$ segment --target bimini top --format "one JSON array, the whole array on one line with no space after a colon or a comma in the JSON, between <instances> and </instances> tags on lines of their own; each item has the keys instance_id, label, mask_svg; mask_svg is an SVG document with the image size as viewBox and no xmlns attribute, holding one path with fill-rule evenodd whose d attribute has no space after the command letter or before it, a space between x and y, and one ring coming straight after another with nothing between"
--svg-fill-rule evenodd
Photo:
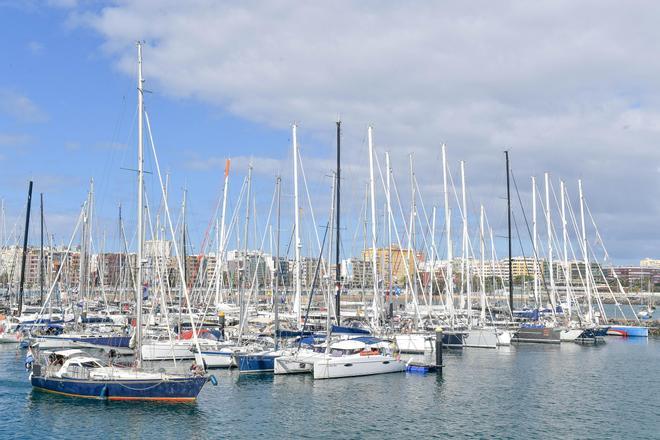
<instances>
[{"instance_id":1,"label":"bimini top","mask_svg":"<svg viewBox=\"0 0 660 440\"><path fill-rule=\"evenodd\" d=\"M357 350L365 349L366 345L364 342L348 339L350 340L343 340L335 343L331 345L331 349L342 350L350 351Z\"/></svg>"},{"instance_id":2,"label":"bimini top","mask_svg":"<svg viewBox=\"0 0 660 440\"><path fill-rule=\"evenodd\" d=\"M67 349L69 350L64 350L53 352L52 354L56 355L57 357L61 357L66 359L81 356L89 357L90 355L81 350L75 349Z\"/></svg>"}]
</instances>

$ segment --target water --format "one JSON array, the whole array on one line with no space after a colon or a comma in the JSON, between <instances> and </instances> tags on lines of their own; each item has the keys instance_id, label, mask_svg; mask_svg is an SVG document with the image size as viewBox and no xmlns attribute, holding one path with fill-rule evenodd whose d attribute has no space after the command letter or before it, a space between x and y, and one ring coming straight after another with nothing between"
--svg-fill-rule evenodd
<instances>
[{"instance_id":1,"label":"water","mask_svg":"<svg viewBox=\"0 0 660 440\"><path fill-rule=\"evenodd\" d=\"M660 357L660 339L643 340L607 338L607 343L596 347L565 344L559 346L521 345L496 350L468 349L444 354L446 367L442 377L435 375L394 374L357 378L315 381L309 376L239 375L235 372L215 371L220 383L217 387L207 385L195 404L174 404L100 401L70 398L31 390L23 365L24 353L14 347L0 346L0 438L66 438L92 435L103 438L246 438L250 437L355 439L362 438L588 438L660 438L660 377L657 373Z\"/></svg>"}]
</instances>

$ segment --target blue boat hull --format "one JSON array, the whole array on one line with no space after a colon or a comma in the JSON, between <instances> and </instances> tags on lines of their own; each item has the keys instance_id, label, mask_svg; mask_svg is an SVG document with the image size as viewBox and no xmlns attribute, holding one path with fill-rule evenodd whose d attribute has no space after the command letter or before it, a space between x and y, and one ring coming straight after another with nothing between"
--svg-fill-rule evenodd
<instances>
[{"instance_id":1,"label":"blue boat hull","mask_svg":"<svg viewBox=\"0 0 660 440\"><path fill-rule=\"evenodd\" d=\"M637 326L617 325L613 325L608 329L607 334L610 335L629 337L648 337L648 327Z\"/></svg>"},{"instance_id":2,"label":"blue boat hull","mask_svg":"<svg viewBox=\"0 0 660 440\"><path fill-rule=\"evenodd\" d=\"M32 376L31 383L35 389L73 397L92 398L104 400L148 400L178 402L194 401L207 380L204 376L164 380L132 380L100 381Z\"/></svg>"},{"instance_id":3,"label":"blue boat hull","mask_svg":"<svg viewBox=\"0 0 660 440\"><path fill-rule=\"evenodd\" d=\"M601 326L594 329L594 335L597 337L602 337L606 336L608 331L610 328L610 326Z\"/></svg>"},{"instance_id":4,"label":"blue boat hull","mask_svg":"<svg viewBox=\"0 0 660 440\"><path fill-rule=\"evenodd\" d=\"M73 337L53 337L47 336L40 336L44 339L52 339L70 341L78 343L105 347L124 348L129 348L131 336L101 336L79 337L71 336Z\"/></svg>"},{"instance_id":5,"label":"blue boat hull","mask_svg":"<svg viewBox=\"0 0 660 440\"><path fill-rule=\"evenodd\" d=\"M236 355L237 363L240 373L251 373L270 372L274 372L274 360L281 355L257 354L253 354L251 355Z\"/></svg>"}]
</instances>

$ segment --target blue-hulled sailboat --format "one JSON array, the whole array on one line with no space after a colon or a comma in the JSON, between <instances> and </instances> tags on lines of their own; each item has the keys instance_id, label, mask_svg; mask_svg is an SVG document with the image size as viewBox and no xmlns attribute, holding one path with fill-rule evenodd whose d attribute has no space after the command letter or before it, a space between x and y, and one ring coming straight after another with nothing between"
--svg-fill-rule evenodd
<instances>
[{"instance_id":1,"label":"blue-hulled sailboat","mask_svg":"<svg viewBox=\"0 0 660 440\"><path fill-rule=\"evenodd\" d=\"M200 364L191 370L190 374L172 374L147 371L141 368L142 316L142 270L144 236L143 227L143 111L142 46L138 41L138 184L137 249L136 302L137 307L136 338L137 346L135 367L120 367L110 364L79 350L67 350L55 352L43 352L35 359L29 379L34 389L46 391L69 396L107 400L149 400L179 402L194 401L208 379L216 383L214 378L205 376L200 357ZM193 323L193 336L196 340L196 331ZM187 298L186 286L183 282L183 289ZM61 272L57 272L56 282ZM182 273L181 263L179 268Z\"/></svg>"}]
</instances>

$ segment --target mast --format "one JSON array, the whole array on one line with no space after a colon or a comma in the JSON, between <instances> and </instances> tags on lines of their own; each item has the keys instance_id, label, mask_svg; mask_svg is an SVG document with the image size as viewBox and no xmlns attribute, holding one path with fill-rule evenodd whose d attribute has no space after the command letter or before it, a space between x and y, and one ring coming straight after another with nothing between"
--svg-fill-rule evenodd
<instances>
[{"instance_id":1,"label":"mast","mask_svg":"<svg viewBox=\"0 0 660 440\"><path fill-rule=\"evenodd\" d=\"M376 211L375 188L374 176L373 153L373 137L372 133L373 129L369 125L368 130L369 169L370 182L371 216L372 267L373 281L373 298L374 322L377 322L380 312L380 300L378 292L377 252L376 245Z\"/></svg>"},{"instance_id":2,"label":"mast","mask_svg":"<svg viewBox=\"0 0 660 440\"><path fill-rule=\"evenodd\" d=\"M279 175L276 180L277 194L277 219L276 242L275 284L273 294L275 329L275 345L274 349L278 351L279 345L279 340L278 336L279 330L279 282L281 269L280 254L280 236L281 202L281 178Z\"/></svg>"},{"instance_id":3,"label":"mast","mask_svg":"<svg viewBox=\"0 0 660 440\"><path fill-rule=\"evenodd\" d=\"M294 173L294 224L295 246L295 260L294 281L295 285L294 302L293 306L297 324L300 325L301 321L301 292L302 288L301 283L301 248L302 246L300 238L299 198L298 183L298 155L297 132L297 127L294 123L292 126L292 143L293 149Z\"/></svg>"},{"instance_id":4,"label":"mast","mask_svg":"<svg viewBox=\"0 0 660 440\"><path fill-rule=\"evenodd\" d=\"M220 293L220 284L222 276L221 258L224 256L225 246L225 220L228 189L228 185L229 181L228 178L230 166L230 159L226 160L223 194L223 203L221 216L220 229L218 240L218 250L216 258L216 298L215 296L216 308L222 300Z\"/></svg>"},{"instance_id":5,"label":"mast","mask_svg":"<svg viewBox=\"0 0 660 440\"><path fill-rule=\"evenodd\" d=\"M447 291L447 303L450 304L450 310L452 325L454 320L453 280L452 265L453 256L452 255L451 228L451 211L449 205L449 198L447 176L446 146L443 143L442 148L443 180L444 203L445 207L445 224L447 253L447 262L445 282Z\"/></svg>"},{"instance_id":6,"label":"mast","mask_svg":"<svg viewBox=\"0 0 660 440\"><path fill-rule=\"evenodd\" d=\"M553 263L553 248L552 244L553 240L552 227L550 211L549 184L549 173L546 172L544 176L545 180L545 200L547 232L548 246L548 263L550 287L550 301L553 308L553 316L555 313L556 306L555 295L555 291Z\"/></svg>"},{"instance_id":7,"label":"mast","mask_svg":"<svg viewBox=\"0 0 660 440\"><path fill-rule=\"evenodd\" d=\"M430 282L428 310L428 315L430 319L432 313L433 299L433 291L435 284L436 286L435 279L436 249L435 239L436 231L436 207L435 204L432 208L432 215L431 238L431 247L430 270Z\"/></svg>"},{"instance_id":8,"label":"mast","mask_svg":"<svg viewBox=\"0 0 660 440\"><path fill-rule=\"evenodd\" d=\"M339 119L336 123L336 141L337 149L336 177L336 228L336 243L335 260L336 266L335 270L336 296L335 300L337 325L340 325L341 321L341 309L340 305L341 301L341 274L340 251L340 219L341 171L341 163L340 158L341 146L340 142L341 136L341 122Z\"/></svg>"},{"instance_id":9,"label":"mast","mask_svg":"<svg viewBox=\"0 0 660 440\"><path fill-rule=\"evenodd\" d=\"M181 282L181 289L178 296L179 302L179 313L178 330L181 331L182 321L183 294L184 288L188 287L187 255L186 234L186 209L187 189L184 188L182 202L182 225L181 230L182 234L181 238L182 250L182 255L183 259L182 263L183 267L183 274Z\"/></svg>"},{"instance_id":10,"label":"mast","mask_svg":"<svg viewBox=\"0 0 660 440\"><path fill-rule=\"evenodd\" d=\"M252 182L251 183L253 167L251 163L248 169L248 173L246 197L246 211L245 216L244 239L243 271L242 288L239 297L240 323L240 328L243 329L244 325L244 320L246 317L246 307L244 295L247 287L248 253L249 248L248 245L248 237L250 217L250 208L251 190ZM239 336L239 340L242 340L242 330Z\"/></svg>"},{"instance_id":11,"label":"mast","mask_svg":"<svg viewBox=\"0 0 660 440\"><path fill-rule=\"evenodd\" d=\"M505 150L506 166L507 197L507 207L508 241L508 261L509 283L509 304L511 313L513 314L514 307L513 300L513 281L512 258L512 245L511 222L511 207L510 184L510 175L509 152Z\"/></svg>"},{"instance_id":12,"label":"mast","mask_svg":"<svg viewBox=\"0 0 660 440\"><path fill-rule=\"evenodd\" d=\"M122 302L122 295L121 293L123 277L123 257L122 259L123 254L121 245L122 243L122 214L121 203L119 203L118 208L118 235L120 243L118 257L118 268L119 272L118 281L119 301ZM115 300L116 298L116 293L115 294Z\"/></svg>"},{"instance_id":13,"label":"mast","mask_svg":"<svg viewBox=\"0 0 660 440\"><path fill-rule=\"evenodd\" d=\"M18 316L21 316L22 312L23 298L23 294L25 278L25 268L26 264L27 250L29 231L29 226L31 207L31 203L33 183L32 181L29 181L28 196L27 203L25 224L24 233L23 248L21 268L21 272L19 288L18 303Z\"/></svg>"},{"instance_id":14,"label":"mast","mask_svg":"<svg viewBox=\"0 0 660 440\"><path fill-rule=\"evenodd\" d=\"M537 207L536 184L536 178L532 175L532 205L533 249L533 283L535 304L536 308L540 307L539 294L539 284L538 275L540 264L538 260L538 251L537 242L538 238L537 229Z\"/></svg>"},{"instance_id":15,"label":"mast","mask_svg":"<svg viewBox=\"0 0 660 440\"><path fill-rule=\"evenodd\" d=\"M39 270L40 278L40 305L43 305L44 295L44 271L45 267L44 260L44 220L43 197L43 193L40 193L40 272Z\"/></svg>"},{"instance_id":16,"label":"mast","mask_svg":"<svg viewBox=\"0 0 660 440\"><path fill-rule=\"evenodd\" d=\"M465 284L467 296L467 303L468 323L471 327L472 316L471 291L470 268L468 258L468 249L469 245L468 240L467 205L465 177L465 161L460 161L461 177L462 199L462 208L463 236L462 240L463 244L462 256L463 264L463 270L462 277L465 281ZM461 306L463 303L463 298L461 298Z\"/></svg>"},{"instance_id":17,"label":"mast","mask_svg":"<svg viewBox=\"0 0 660 440\"><path fill-rule=\"evenodd\" d=\"M389 152L386 152L386 185L387 195L386 199L388 216L387 214L388 242L388 277L389 283L388 290L389 316L391 320L393 316L393 294L392 290L393 286L392 255L392 224L391 201L391 169Z\"/></svg>"},{"instance_id":18,"label":"mast","mask_svg":"<svg viewBox=\"0 0 660 440\"><path fill-rule=\"evenodd\" d=\"M416 210L416 202L415 179L413 164L413 156L412 152L409 156L410 177L411 191L411 201L410 224L410 235L408 255L408 265L412 261L411 269L412 281L412 298L416 298L418 289L417 276L417 270L415 250L415 245L416 241L415 236ZM415 314L414 321L414 326L417 330L419 323L417 314ZM406 305L408 299L406 297Z\"/></svg>"},{"instance_id":19,"label":"mast","mask_svg":"<svg viewBox=\"0 0 660 440\"><path fill-rule=\"evenodd\" d=\"M481 287L481 299L480 303L481 311L480 316L481 324L485 326L486 312L486 302L485 271L485 248L484 225L484 207L482 204L480 207L480 261L481 265L480 269Z\"/></svg>"},{"instance_id":20,"label":"mast","mask_svg":"<svg viewBox=\"0 0 660 440\"><path fill-rule=\"evenodd\" d=\"M591 292L589 269L589 261L587 245L584 209L584 198L582 185L582 181L580 178L578 181L580 204L580 211L582 240L582 250L584 262L585 274L585 287L588 304L588 318L589 322L593 322L593 308Z\"/></svg>"},{"instance_id":21,"label":"mast","mask_svg":"<svg viewBox=\"0 0 660 440\"><path fill-rule=\"evenodd\" d=\"M572 313L571 299L569 289L569 278L571 277L571 273L569 269L568 258L568 247L567 249L568 242L567 225L565 211L565 185L563 180L560 181L561 203L561 216L562 228L563 250L564 278L566 293L566 300L568 316L570 321Z\"/></svg>"},{"instance_id":22,"label":"mast","mask_svg":"<svg viewBox=\"0 0 660 440\"><path fill-rule=\"evenodd\" d=\"M142 361L142 304L143 298L142 294L143 262L143 243L144 239L143 222L143 193L144 189L143 174L143 166L144 160L143 153L143 115L144 111L143 94L142 61L142 42L137 42L138 58L138 157L137 214L137 263L136 292L136 366L140 368Z\"/></svg>"}]
</instances>

